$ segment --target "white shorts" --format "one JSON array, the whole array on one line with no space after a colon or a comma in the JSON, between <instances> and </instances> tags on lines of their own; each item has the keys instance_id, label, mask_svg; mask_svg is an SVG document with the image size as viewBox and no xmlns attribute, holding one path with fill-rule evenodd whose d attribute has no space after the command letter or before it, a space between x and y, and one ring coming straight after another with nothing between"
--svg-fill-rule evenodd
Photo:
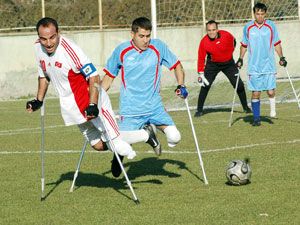
<instances>
[{"instance_id":1,"label":"white shorts","mask_svg":"<svg viewBox=\"0 0 300 225\"><path fill-rule=\"evenodd\" d=\"M79 128L84 137L88 140L92 147L96 144L101 140L105 142L106 142L110 139L109 138L113 139L119 136L120 135L118 126L115 117L115 115L112 109L110 100L106 92L102 89L101 94L99 96L98 106L99 110L99 117L78 125ZM101 95L101 100L100 102L100 97Z\"/></svg>"}]
</instances>

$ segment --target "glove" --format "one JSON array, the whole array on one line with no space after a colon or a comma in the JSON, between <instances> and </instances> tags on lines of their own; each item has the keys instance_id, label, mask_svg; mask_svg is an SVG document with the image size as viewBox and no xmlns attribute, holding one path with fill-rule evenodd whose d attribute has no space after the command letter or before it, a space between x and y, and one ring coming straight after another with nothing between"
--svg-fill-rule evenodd
<instances>
[{"instance_id":1,"label":"glove","mask_svg":"<svg viewBox=\"0 0 300 225\"><path fill-rule=\"evenodd\" d=\"M243 65L243 59L242 58L238 58L237 62L236 63L237 68L241 69L241 68Z\"/></svg>"},{"instance_id":2,"label":"glove","mask_svg":"<svg viewBox=\"0 0 300 225\"><path fill-rule=\"evenodd\" d=\"M99 113L99 110L97 104L91 103L90 103L88 107L85 110L85 114L88 119L92 119L93 118L98 117Z\"/></svg>"},{"instance_id":3,"label":"glove","mask_svg":"<svg viewBox=\"0 0 300 225\"><path fill-rule=\"evenodd\" d=\"M39 109L40 109L43 104L43 101L39 101L38 99L34 99L32 100L27 102L26 105L26 109L28 110L32 109L30 110L35 111Z\"/></svg>"},{"instance_id":4,"label":"glove","mask_svg":"<svg viewBox=\"0 0 300 225\"><path fill-rule=\"evenodd\" d=\"M197 73L199 74L198 78L198 82L200 86L204 87L209 85L210 84L206 78L205 77L203 72L199 72L201 73Z\"/></svg>"},{"instance_id":5,"label":"glove","mask_svg":"<svg viewBox=\"0 0 300 225\"><path fill-rule=\"evenodd\" d=\"M281 56L283 57L280 57L280 61L279 62L280 66L286 67L287 66L287 62L285 58L286 57Z\"/></svg>"},{"instance_id":6,"label":"glove","mask_svg":"<svg viewBox=\"0 0 300 225\"><path fill-rule=\"evenodd\" d=\"M175 90L176 95L184 99L187 98L188 94L188 92L185 86L183 85L178 85L176 89Z\"/></svg>"}]
</instances>

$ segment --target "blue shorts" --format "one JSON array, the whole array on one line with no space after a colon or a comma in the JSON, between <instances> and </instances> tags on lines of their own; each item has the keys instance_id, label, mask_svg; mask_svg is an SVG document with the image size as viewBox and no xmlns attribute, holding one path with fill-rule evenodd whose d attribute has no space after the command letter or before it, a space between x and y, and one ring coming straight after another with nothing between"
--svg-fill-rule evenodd
<instances>
[{"instance_id":1,"label":"blue shorts","mask_svg":"<svg viewBox=\"0 0 300 225\"><path fill-rule=\"evenodd\" d=\"M271 90L276 88L276 74L258 74L254 75L249 75L249 78L247 84L248 90L253 91L262 91Z\"/></svg>"},{"instance_id":2,"label":"blue shorts","mask_svg":"<svg viewBox=\"0 0 300 225\"><path fill-rule=\"evenodd\" d=\"M161 107L148 114L137 116L120 116L119 125L118 123L120 131L128 131L139 130L143 126L146 124L153 124L158 126L163 125L169 126L174 125L175 125L172 119L168 113L167 113L163 107Z\"/></svg>"}]
</instances>

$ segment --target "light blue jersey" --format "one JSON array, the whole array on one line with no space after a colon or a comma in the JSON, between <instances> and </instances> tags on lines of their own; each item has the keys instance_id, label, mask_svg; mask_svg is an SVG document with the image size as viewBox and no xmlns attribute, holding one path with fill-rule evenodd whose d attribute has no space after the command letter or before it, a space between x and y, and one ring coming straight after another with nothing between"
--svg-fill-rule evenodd
<instances>
[{"instance_id":1,"label":"light blue jersey","mask_svg":"<svg viewBox=\"0 0 300 225\"><path fill-rule=\"evenodd\" d=\"M149 47L144 51L137 49L131 41L128 41L121 44L114 50L111 56L108 60L104 72L110 77L114 78L118 76L120 69L121 79L120 102L119 107L121 116L138 116L150 114L157 109L163 106L160 94L161 68L163 65L172 70L178 65L179 61L175 55L170 51L166 44L158 39L151 39Z\"/></svg>"},{"instance_id":2,"label":"light blue jersey","mask_svg":"<svg viewBox=\"0 0 300 225\"><path fill-rule=\"evenodd\" d=\"M265 20L263 24L260 27L253 21L248 22L245 26L243 30L243 39L241 45L248 48L248 76L254 76L264 74L266 75L271 74L273 75L276 74L276 67L274 53L274 47L281 42L279 38L277 29L274 23L269 20Z\"/></svg>"}]
</instances>

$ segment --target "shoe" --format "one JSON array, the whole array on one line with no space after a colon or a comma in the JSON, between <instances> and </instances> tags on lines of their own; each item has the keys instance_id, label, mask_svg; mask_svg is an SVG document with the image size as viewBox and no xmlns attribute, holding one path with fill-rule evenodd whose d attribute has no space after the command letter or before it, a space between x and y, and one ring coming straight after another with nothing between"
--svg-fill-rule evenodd
<instances>
[{"instance_id":1,"label":"shoe","mask_svg":"<svg viewBox=\"0 0 300 225\"><path fill-rule=\"evenodd\" d=\"M252 124L252 126L260 126L261 125L261 121L259 120L254 120Z\"/></svg>"},{"instance_id":2,"label":"shoe","mask_svg":"<svg viewBox=\"0 0 300 225\"><path fill-rule=\"evenodd\" d=\"M249 114L247 113L252 113L252 110L248 107L246 108L244 108L243 111L244 113Z\"/></svg>"},{"instance_id":3,"label":"shoe","mask_svg":"<svg viewBox=\"0 0 300 225\"><path fill-rule=\"evenodd\" d=\"M153 127L155 125L147 124L142 128L148 133L149 137L149 139L145 142L147 143L152 147L156 155L161 155L161 145L157 138Z\"/></svg>"},{"instance_id":4,"label":"shoe","mask_svg":"<svg viewBox=\"0 0 300 225\"><path fill-rule=\"evenodd\" d=\"M196 111L196 114L195 112L194 117L200 117L204 114L203 113L202 111Z\"/></svg>"},{"instance_id":5,"label":"shoe","mask_svg":"<svg viewBox=\"0 0 300 225\"><path fill-rule=\"evenodd\" d=\"M122 171L122 170L118 161L115 155L116 154L118 153L114 153L113 160L110 162L112 162L111 167L111 169L113 176L117 178L118 177L119 177ZM118 155L122 163L124 157L125 156Z\"/></svg>"}]
</instances>

